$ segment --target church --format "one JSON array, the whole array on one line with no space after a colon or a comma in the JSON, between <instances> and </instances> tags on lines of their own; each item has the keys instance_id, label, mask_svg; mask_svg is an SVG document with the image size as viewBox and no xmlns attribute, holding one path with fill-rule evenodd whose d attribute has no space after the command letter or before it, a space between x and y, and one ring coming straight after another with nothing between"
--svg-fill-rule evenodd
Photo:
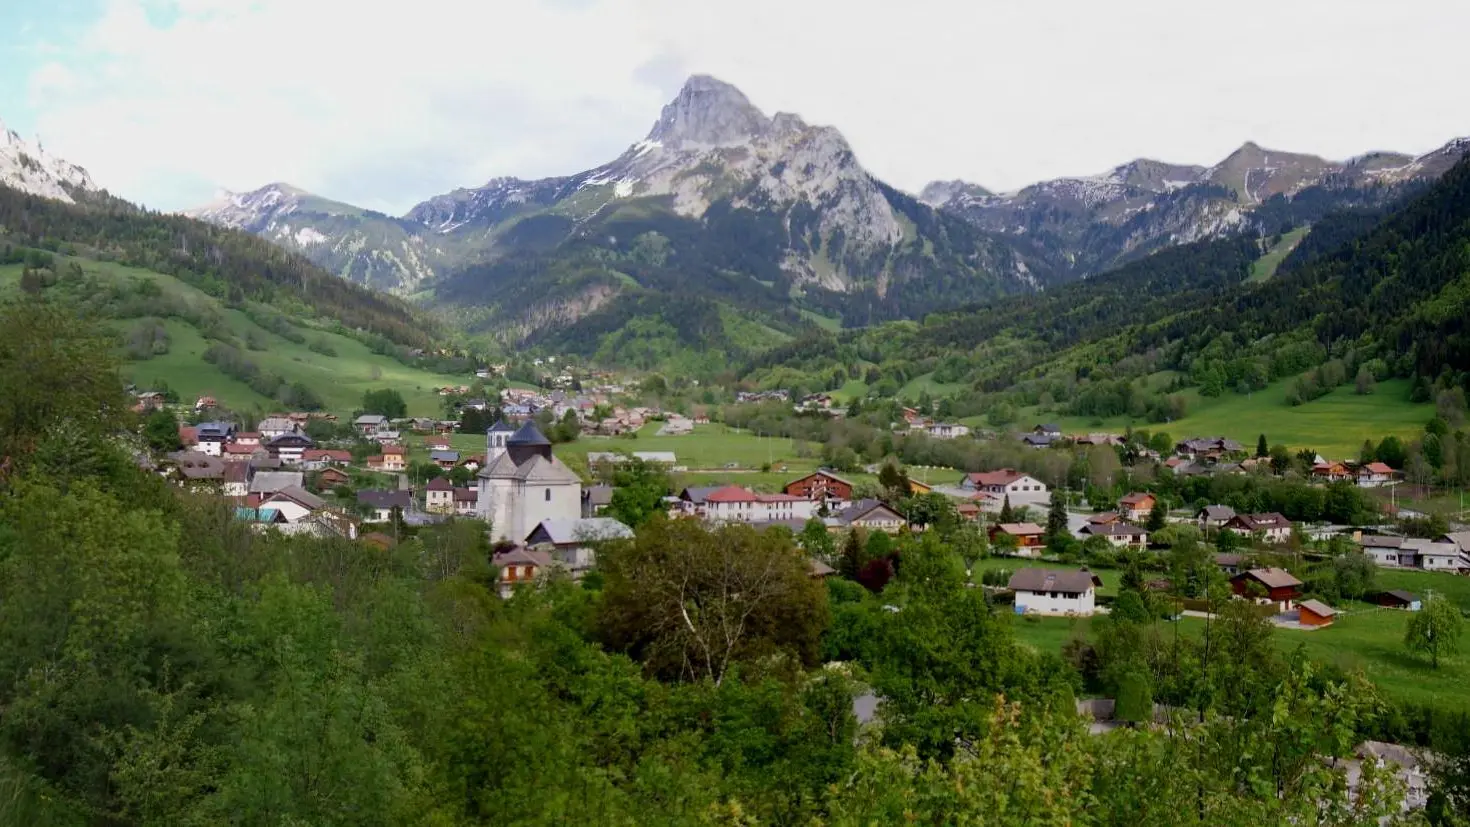
<instances>
[{"instance_id":1,"label":"church","mask_svg":"<svg viewBox=\"0 0 1470 827\"><path fill-rule=\"evenodd\" d=\"M530 420L516 430L500 421L487 430L486 466L478 473L478 504L481 518L490 522L493 540L520 543L545 520L575 520L581 516L581 479L553 456L550 442Z\"/></svg>"}]
</instances>

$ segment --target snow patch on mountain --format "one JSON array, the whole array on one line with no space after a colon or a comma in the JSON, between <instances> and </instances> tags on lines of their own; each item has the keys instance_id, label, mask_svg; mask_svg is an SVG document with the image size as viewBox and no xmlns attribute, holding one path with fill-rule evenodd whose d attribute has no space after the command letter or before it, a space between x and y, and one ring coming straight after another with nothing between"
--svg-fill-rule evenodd
<instances>
[{"instance_id":1,"label":"snow patch on mountain","mask_svg":"<svg viewBox=\"0 0 1470 827\"><path fill-rule=\"evenodd\" d=\"M23 140L19 134L9 129L0 120L0 184L29 194L74 204L73 191L94 192L101 191L84 168L49 154L39 142L33 145Z\"/></svg>"}]
</instances>

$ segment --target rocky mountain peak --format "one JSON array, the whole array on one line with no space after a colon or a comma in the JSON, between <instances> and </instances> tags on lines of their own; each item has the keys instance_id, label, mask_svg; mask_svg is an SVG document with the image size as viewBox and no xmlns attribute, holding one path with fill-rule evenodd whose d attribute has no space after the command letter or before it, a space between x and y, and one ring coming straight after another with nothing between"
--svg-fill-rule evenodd
<instances>
[{"instance_id":1,"label":"rocky mountain peak","mask_svg":"<svg viewBox=\"0 0 1470 827\"><path fill-rule=\"evenodd\" d=\"M770 121L736 87L707 75L694 75L685 84L675 99L664 107L647 140L670 148L727 146L743 143L760 134L770 126Z\"/></svg>"},{"instance_id":2,"label":"rocky mountain peak","mask_svg":"<svg viewBox=\"0 0 1470 827\"><path fill-rule=\"evenodd\" d=\"M957 179L945 181L933 181L926 184L919 194L919 201L935 208L943 207L961 198L977 199L995 196L994 192L980 185Z\"/></svg>"},{"instance_id":3,"label":"rocky mountain peak","mask_svg":"<svg viewBox=\"0 0 1470 827\"><path fill-rule=\"evenodd\" d=\"M39 142L32 145L0 121L0 184L34 195L72 203L74 192L100 192L99 188L84 168L48 154Z\"/></svg>"}]
</instances>

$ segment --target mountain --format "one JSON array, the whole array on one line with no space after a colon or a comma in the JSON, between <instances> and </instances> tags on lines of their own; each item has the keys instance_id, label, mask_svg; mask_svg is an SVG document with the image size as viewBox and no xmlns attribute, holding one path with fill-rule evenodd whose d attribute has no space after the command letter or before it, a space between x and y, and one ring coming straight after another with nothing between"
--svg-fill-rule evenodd
<instances>
[{"instance_id":1,"label":"mountain","mask_svg":"<svg viewBox=\"0 0 1470 827\"><path fill-rule=\"evenodd\" d=\"M1147 159L1134 160L1096 176L1054 179L998 195L962 181L934 182L924 188L921 198L990 232L1025 238L1061 275L1089 275L1158 249L1244 230L1268 233L1309 224L1336 208L1382 205L1443 174L1470 148L1470 140L1459 139L1421 157L1377 151L1340 163L1315 156L1267 149L1249 141L1214 166L1179 165Z\"/></svg>"},{"instance_id":2,"label":"mountain","mask_svg":"<svg viewBox=\"0 0 1470 827\"><path fill-rule=\"evenodd\" d=\"M383 290L411 290L435 274L435 268L449 259L449 244L434 237L415 222L319 197L285 183L275 183L248 193L223 193L214 203L184 213L199 220L256 234L302 255L347 280Z\"/></svg>"},{"instance_id":3,"label":"mountain","mask_svg":"<svg viewBox=\"0 0 1470 827\"><path fill-rule=\"evenodd\" d=\"M18 133L10 130L0 120L0 184L25 193L71 203L81 194L102 192L84 168L50 155L38 144L33 146L22 139Z\"/></svg>"}]
</instances>

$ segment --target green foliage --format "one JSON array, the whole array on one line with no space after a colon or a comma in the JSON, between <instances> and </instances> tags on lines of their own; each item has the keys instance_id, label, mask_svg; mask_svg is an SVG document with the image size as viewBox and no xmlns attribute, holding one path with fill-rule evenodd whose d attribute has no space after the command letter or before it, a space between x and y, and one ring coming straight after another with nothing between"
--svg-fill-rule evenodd
<instances>
[{"instance_id":1,"label":"green foliage","mask_svg":"<svg viewBox=\"0 0 1470 827\"><path fill-rule=\"evenodd\" d=\"M649 463L637 458L633 458L617 466L612 480L615 488L606 514L635 529L641 527L666 511L663 499L672 493L672 486L666 469L661 463Z\"/></svg>"},{"instance_id":2,"label":"green foliage","mask_svg":"<svg viewBox=\"0 0 1470 827\"><path fill-rule=\"evenodd\" d=\"M1413 614L1406 628L1404 645L1412 651L1425 653L1430 656L1432 667L1438 668L1441 653L1455 651L1463 626L1463 619L1460 611L1443 597L1427 597L1422 604L1421 610Z\"/></svg>"},{"instance_id":3,"label":"green foliage","mask_svg":"<svg viewBox=\"0 0 1470 827\"><path fill-rule=\"evenodd\" d=\"M397 390L389 388L366 391L362 400L361 409L363 413L380 415L393 419L400 419L407 416L407 406L402 396Z\"/></svg>"},{"instance_id":4,"label":"green foliage","mask_svg":"<svg viewBox=\"0 0 1470 827\"><path fill-rule=\"evenodd\" d=\"M143 437L153 451L161 453L178 450L181 446L179 434L179 426L176 416L167 410L160 409L151 413L144 423Z\"/></svg>"}]
</instances>

